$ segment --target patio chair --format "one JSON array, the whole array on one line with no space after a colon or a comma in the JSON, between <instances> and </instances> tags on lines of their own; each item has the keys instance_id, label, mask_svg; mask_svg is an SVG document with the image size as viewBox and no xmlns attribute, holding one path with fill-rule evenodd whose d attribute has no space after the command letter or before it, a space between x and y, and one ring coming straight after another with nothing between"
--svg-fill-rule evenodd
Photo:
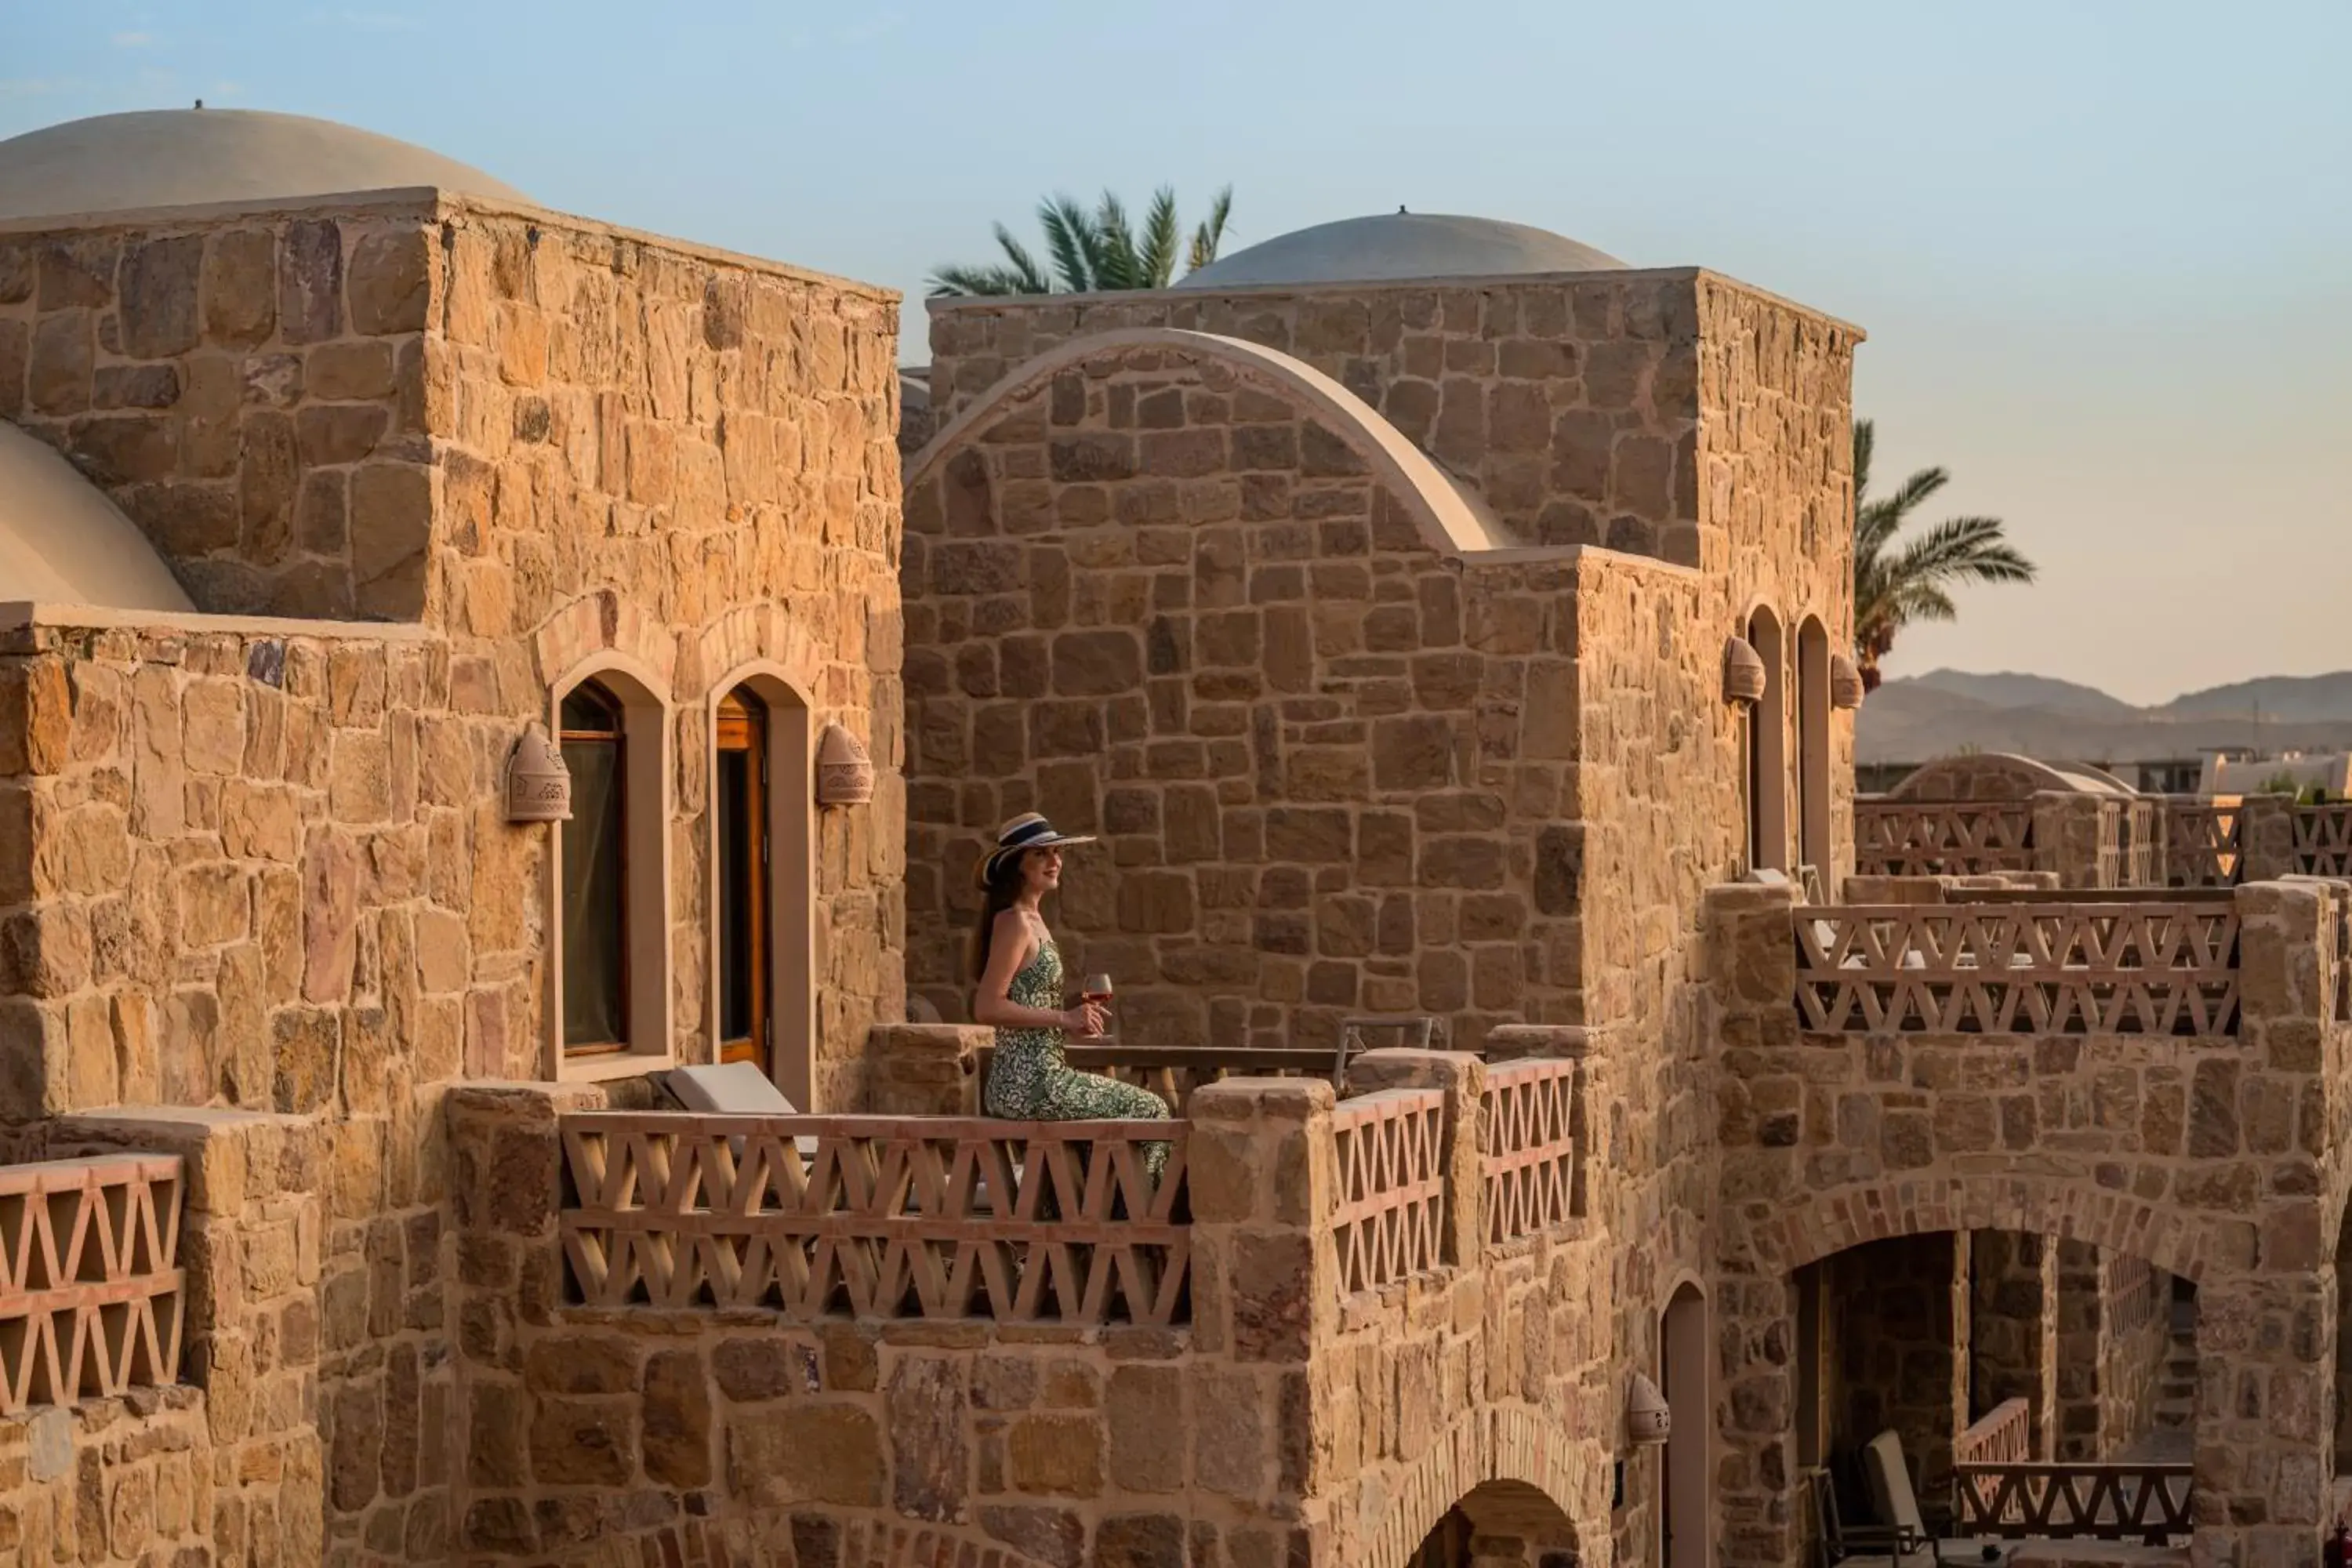
<instances>
[{"instance_id":1,"label":"patio chair","mask_svg":"<svg viewBox=\"0 0 2352 1568\"><path fill-rule=\"evenodd\" d=\"M703 1114L768 1116L794 1115L800 1113L791 1100L751 1061L676 1068L661 1076L662 1089L684 1110ZM803 1159L813 1158L817 1149L817 1139L803 1135L793 1140ZM734 1152L740 1159L744 1144L740 1138L730 1140Z\"/></svg>"},{"instance_id":2,"label":"patio chair","mask_svg":"<svg viewBox=\"0 0 2352 1568\"><path fill-rule=\"evenodd\" d=\"M1864 1449L1864 1465L1874 1505L1881 1520L1893 1527L1903 1539L1917 1542L1916 1547L1900 1549L1908 1553L1893 1560L1906 1568L1915 1563L1922 1566L2005 1563L2014 1549L2013 1543L1985 1538L1949 1538L1928 1530L1912 1486L1899 1436L1889 1428L1876 1435Z\"/></svg>"}]
</instances>

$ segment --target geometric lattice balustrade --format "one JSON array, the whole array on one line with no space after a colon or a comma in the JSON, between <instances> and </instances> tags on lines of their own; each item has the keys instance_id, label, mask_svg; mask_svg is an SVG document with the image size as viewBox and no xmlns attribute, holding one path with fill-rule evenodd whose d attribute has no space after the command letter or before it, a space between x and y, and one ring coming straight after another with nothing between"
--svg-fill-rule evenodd
<instances>
[{"instance_id":1,"label":"geometric lattice balustrade","mask_svg":"<svg viewBox=\"0 0 2352 1568\"><path fill-rule=\"evenodd\" d=\"M592 1306L763 1308L801 1322L838 1316L1167 1325L1188 1318L1191 1237L1183 1122L1131 1121L1026 1122L976 1119L605 1112L564 1117L561 1130L572 1192L561 1219L573 1296ZM1166 1166L1156 1184L1146 1167L1148 1145L1167 1146Z\"/></svg>"},{"instance_id":2,"label":"geometric lattice balustrade","mask_svg":"<svg viewBox=\"0 0 2352 1568\"><path fill-rule=\"evenodd\" d=\"M1995 903L1935 906L1822 906L1795 910L1800 1010L1803 1026L1815 1031L2125 1033L2174 1036L2233 1036L2238 1025L2237 914L2230 903Z\"/></svg>"},{"instance_id":3,"label":"geometric lattice balustrade","mask_svg":"<svg viewBox=\"0 0 2352 1568\"><path fill-rule=\"evenodd\" d=\"M1565 1058L1527 1058L1489 1067L1481 1104L1482 1213L1486 1242L1493 1246L1563 1224L1581 1211L1580 1142L1583 1131L1578 1095L1579 1062Z\"/></svg>"},{"instance_id":4,"label":"geometric lattice balustrade","mask_svg":"<svg viewBox=\"0 0 2352 1568\"><path fill-rule=\"evenodd\" d=\"M2167 881L2172 886L2197 888L2234 886L2239 879L2242 811L2237 805L2218 805L2209 802L2175 799L2167 803L2166 844Z\"/></svg>"},{"instance_id":5,"label":"geometric lattice balustrade","mask_svg":"<svg viewBox=\"0 0 2352 1568\"><path fill-rule=\"evenodd\" d=\"M2033 869L2033 815L2030 805L1996 802L1917 803L1866 799L1855 803L1856 871L1864 875L1979 875Z\"/></svg>"},{"instance_id":6,"label":"geometric lattice balustrade","mask_svg":"<svg viewBox=\"0 0 2352 1568\"><path fill-rule=\"evenodd\" d=\"M126 1154L0 1167L0 1413L112 1394L135 1386L171 1384L178 1379L185 1276L177 1264L183 1163L177 1156Z\"/></svg>"},{"instance_id":7,"label":"geometric lattice balustrade","mask_svg":"<svg viewBox=\"0 0 2352 1568\"><path fill-rule=\"evenodd\" d=\"M2297 870L2307 875L2339 877L2352 876L2352 804L2333 804L2297 806L2292 814L2294 850Z\"/></svg>"},{"instance_id":8,"label":"geometric lattice balustrade","mask_svg":"<svg viewBox=\"0 0 2352 1568\"><path fill-rule=\"evenodd\" d=\"M1331 1115L1336 1148L1337 1202L1332 1218L1338 1261L1338 1293L1342 1298L1437 1268L1442 1264L1445 1176L1444 1159L1444 1092L1441 1089L1399 1089L1342 1100Z\"/></svg>"}]
</instances>

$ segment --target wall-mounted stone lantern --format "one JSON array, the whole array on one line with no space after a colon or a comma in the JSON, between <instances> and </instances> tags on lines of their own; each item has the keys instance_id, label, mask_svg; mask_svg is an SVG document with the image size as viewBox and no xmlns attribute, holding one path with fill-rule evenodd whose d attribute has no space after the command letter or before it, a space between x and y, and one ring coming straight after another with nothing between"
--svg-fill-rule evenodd
<instances>
[{"instance_id":1,"label":"wall-mounted stone lantern","mask_svg":"<svg viewBox=\"0 0 2352 1568\"><path fill-rule=\"evenodd\" d=\"M560 752L541 726L534 724L528 727L511 752L507 772L507 821L517 824L565 821L571 818L571 779Z\"/></svg>"},{"instance_id":2,"label":"wall-mounted stone lantern","mask_svg":"<svg viewBox=\"0 0 2352 1568\"><path fill-rule=\"evenodd\" d=\"M1833 654L1831 658L1829 674L1830 694L1832 706L1842 710L1856 710L1863 704L1866 692L1862 676L1853 660L1843 654Z\"/></svg>"},{"instance_id":3,"label":"wall-mounted stone lantern","mask_svg":"<svg viewBox=\"0 0 2352 1568\"><path fill-rule=\"evenodd\" d=\"M1671 1435L1671 1412L1665 1399L1654 1382L1638 1371L1632 1375L1626 1416L1628 1438L1633 1445L1639 1447L1654 1447L1664 1444Z\"/></svg>"},{"instance_id":4,"label":"wall-mounted stone lantern","mask_svg":"<svg viewBox=\"0 0 2352 1568\"><path fill-rule=\"evenodd\" d=\"M816 757L815 803L821 806L866 804L872 799L876 782L876 770L863 744L848 731L837 723L827 725L821 738Z\"/></svg>"},{"instance_id":5,"label":"wall-mounted stone lantern","mask_svg":"<svg viewBox=\"0 0 2352 1568\"><path fill-rule=\"evenodd\" d=\"M1767 688L1767 674L1764 663L1755 648L1744 638L1735 636L1727 640L1724 659L1724 699L1728 701L1751 705L1760 700Z\"/></svg>"}]
</instances>

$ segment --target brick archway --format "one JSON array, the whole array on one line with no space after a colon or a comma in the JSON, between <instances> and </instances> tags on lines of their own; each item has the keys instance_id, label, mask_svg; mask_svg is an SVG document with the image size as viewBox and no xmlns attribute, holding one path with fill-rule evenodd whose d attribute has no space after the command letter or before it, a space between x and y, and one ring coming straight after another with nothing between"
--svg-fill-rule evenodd
<instances>
[{"instance_id":1,"label":"brick archway","mask_svg":"<svg viewBox=\"0 0 2352 1568\"><path fill-rule=\"evenodd\" d=\"M1544 1522L1580 1542L1574 1500L1595 1488L1580 1485L1571 1455L1575 1447L1570 1434L1522 1407L1478 1411L1459 1419L1433 1443L1427 1452L1388 1489L1391 1500L1371 1540L1360 1543L1361 1568L1405 1568L1421 1544L1450 1510L1485 1489L1486 1505L1476 1515L1497 1513ZM1605 1467L1605 1456L1596 1456L1592 1463Z\"/></svg>"},{"instance_id":2,"label":"brick archway","mask_svg":"<svg viewBox=\"0 0 2352 1568\"><path fill-rule=\"evenodd\" d=\"M1758 1272L1784 1277L1828 1256L1871 1241L1944 1231L2009 1230L2074 1240L2143 1258L2173 1274L2197 1282L2211 1269L2242 1270L2252 1264L2257 1243L2256 1226L2232 1212L2200 1213L2170 1205L2155 1205L2075 1179L1994 1174L1979 1176L1913 1177L1845 1186L1809 1196L1775 1213L1748 1231L1748 1260Z\"/></svg>"}]
</instances>

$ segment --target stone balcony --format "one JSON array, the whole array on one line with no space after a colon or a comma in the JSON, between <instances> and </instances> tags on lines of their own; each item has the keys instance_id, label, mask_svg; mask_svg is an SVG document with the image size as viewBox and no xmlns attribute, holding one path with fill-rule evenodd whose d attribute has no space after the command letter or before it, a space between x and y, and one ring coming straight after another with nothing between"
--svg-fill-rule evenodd
<instances>
[{"instance_id":1,"label":"stone balcony","mask_svg":"<svg viewBox=\"0 0 2352 1568\"><path fill-rule=\"evenodd\" d=\"M1707 926L1720 1172L1717 1254L1730 1347L1723 1372L1735 1419L1724 1436L1746 1481L1722 1499L1731 1562L1788 1562L1800 1508L1790 1485L1791 1373L1763 1350L1790 1321L1784 1287L1805 1267L1865 1242L1938 1232L2023 1231L2146 1259L2196 1288L2200 1354L2228 1373L2201 1378L2195 1416L2194 1510L2198 1561L2304 1562L2323 1520L2335 1399L2336 1245L2349 1160L2347 889L2309 877L2210 889L1937 889L1930 900L1801 907L1786 887L1724 887L1709 894Z\"/></svg>"},{"instance_id":2,"label":"stone balcony","mask_svg":"<svg viewBox=\"0 0 2352 1568\"><path fill-rule=\"evenodd\" d=\"M1494 1562L1550 1563L1580 1544L1558 1500L1580 1499L1580 1520L1607 1518L1620 1393L1609 1385L1604 1243L1584 1218L1589 1068L1570 1055L1493 1062L1446 1052L1381 1050L1357 1058L1342 1098L1322 1080L1242 1079L1202 1085L1174 1122L1020 1123L953 1116L708 1117L610 1109L595 1089L468 1087L450 1097L467 1395L467 1496L454 1546L467 1559L563 1557L595 1537L637 1537L667 1561L1023 1564L1231 1563L1402 1567L1451 1509L1473 1520ZM1580 1031L1526 1030L1538 1047L1579 1040Z\"/></svg>"}]
</instances>

